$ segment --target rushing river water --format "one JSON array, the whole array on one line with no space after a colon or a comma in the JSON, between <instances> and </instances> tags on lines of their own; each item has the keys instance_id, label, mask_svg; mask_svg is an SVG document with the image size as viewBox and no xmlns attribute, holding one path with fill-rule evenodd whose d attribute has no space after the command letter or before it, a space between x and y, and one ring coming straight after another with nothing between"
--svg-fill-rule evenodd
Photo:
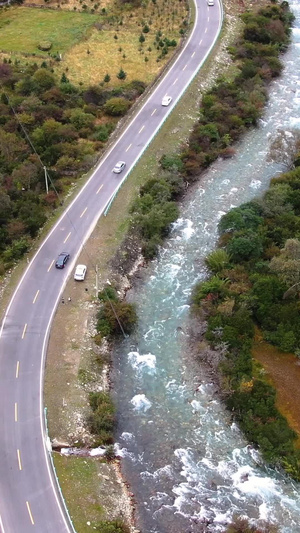
<instances>
[{"instance_id":1,"label":"rushing river water","mask_svg":"<svg viewBox=\"0 0 300 533\"><path fill-rule=\"evenodd\" d=\"M122 344L115 356L114 382L118 409L118 433L117 438L123 459L123 470L137 501L137 513L138 525L143 533L156 533L222 532L233 515L244 516L256 521L267 520L277 524L280 531L288 533L300 532L300 484L294 484L262 463L258 455L246 442L215 394L214 387L204 372L185 356L183 348L188 335L189 299L194 282L205 277L204 257L216 246L217 226L220 216L231 208L249 200L266 190L271 177L285 168L284 152L300 123L300 3L293 3L292 8L296 17L293 33L293 43L284 58L285 68L282 78L273 85L268 106L259 129L251 131L239 146L237 154L232 160L219 161L203 176L191 199L183 203L181 214L158 258L147 269L143 280L134 294L140 320L137 333Z\"/></svg>"}]
</instances>

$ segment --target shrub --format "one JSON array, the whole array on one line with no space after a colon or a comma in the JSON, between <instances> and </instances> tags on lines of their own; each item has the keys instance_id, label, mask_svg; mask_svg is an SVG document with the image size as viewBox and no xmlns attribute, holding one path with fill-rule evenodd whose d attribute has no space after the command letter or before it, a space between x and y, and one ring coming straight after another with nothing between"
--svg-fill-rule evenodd
<instances>
[{"instance_id":1,"label":"shrub","mask_svg":"<svg viewBox=\"0 0 300 533\"><path fill-rule=\"evenodd\" d=\"M112 521L106 521L99 523L101 524L94 529L100 533L130 533L130 527L126 525L122 519L116 519Z\"/></svg>"},{"instance_id":2,"label":"shrub","mask_svg":"<svg viewBox=\"0 0 300 533\"><path fill-rule=\"evenodd\" d=\"M106 302L110 300L110 301L117 302L119 299L115 288L110 285L106 285L103 290L98 293L98 297L100 301Z\"/></svg>"},{"instance_id":3,"label":"shrub","mask_svg":"<svg viewBox=\"0 0 300 533\"><path fill-rule=\"evenodd\" d=\"M105 103L104 107L104 111L109 115L114 116L121 116L125 115L128 110L130 106L130 102L124 98L122 97L113 97L109 99Z\"/></svg>"},{"instance_id":4,"label":"shrub","mask_svg":"<svg viewBox=\"0 0 300 533\"><path fill-rule=\"evenodd\" d=\"M175 170L179 172L183 171L184 165L182 159L179 155L175 154L168 155L164 154L160 159L160 163L163 169L171 170Z\"/></svg>"},{"instance_id":5,"label":"shrub","mask_svg":"<svg viewBox=\"0 0 300 533\"><path fill-rule=\"evenodd\" d=\"M228 286L228 280L221 279L216 274L208 280L200 283L195 286L192 297L192 300L195 305L200 306L203 299L208 297L212 297L216 299L223 298L229 294L227 284Z\"/></svg>"},{"instance_id":6,"label":"shrub","mask_svg":"<svg viewBox=\"0 0 300 533\"><path fill-rule=\"evenodd\" d=\"M98 441L98 445L103 444L111 444L113 438L112 434L114 426L115 416L115 409L108 393L102 392L93 392L89 394L89 402L93 413L89 416L88 421L90 429L93 433L98 435L98 440L100 436L100 439Z\"/></svg>"},{"instance_id":7,"label":"shrub","mask_svg":"<svg viewBox=\"0 0 300 533\"><path fill-rule=\"evenodd\" d=\"M228 253L223 249L220 248L212 252L205 258L205 262L208 267L213 273L217 273L221 272L224 268L228 267L230 261L230 257Z\"/></svg>"}]
</instances>

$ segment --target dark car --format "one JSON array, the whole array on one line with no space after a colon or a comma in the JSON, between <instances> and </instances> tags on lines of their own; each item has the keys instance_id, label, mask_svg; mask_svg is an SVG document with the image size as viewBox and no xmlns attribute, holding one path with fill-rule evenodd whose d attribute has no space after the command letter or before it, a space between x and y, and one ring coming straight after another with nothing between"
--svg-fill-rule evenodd
<instances>
[{"instance_id":1,"label":"dark car","mask_svg":"<svg viewBox=\"0 0 300 533\"><path fill-rule=\"evenodd\" d=\"M70 256L70 254L66 252L61 252L63 253L60 253L57 259L55 264L56 268L63 269L68 260Z\"/></svg>"}]
</instances>

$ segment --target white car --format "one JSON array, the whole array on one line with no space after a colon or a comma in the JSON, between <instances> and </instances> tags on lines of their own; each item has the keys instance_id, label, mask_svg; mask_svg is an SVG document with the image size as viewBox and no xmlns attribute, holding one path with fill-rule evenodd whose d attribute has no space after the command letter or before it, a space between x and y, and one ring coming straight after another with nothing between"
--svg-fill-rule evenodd
<instances>
[{"instance_id":1,"label":"white car","mask_svg":"<svg viewBox=\"0 0 300 533\"><path fill-rule=\"evenodd\" d=\"M126 165L127 164L123 161L118 161L113 170L113 172L117 174L121 173L124 169Z\"/></svg>"},{"instance_id":2,"label":"white car","mask_svg":"<svg viewBox=\"0 0 300 533\"><path fill-rule=\"evenodd\" d=\"M171 96L165 95L162 100L162 106L169 106L170 102L171 104L172 98Z\"/></svg>"},{"instance_id":3,"label":"white car","mask_svg":"<svg viewBox=\"0 0 300 533\"><path fill-rule=\"evenodd\" d=\"M86 265L82 265L80 264L76 266L76 269L74 275L74 280L81 281L83 281L84 280L86 275L87 269Z\"/></svg>"},{"instance_id":4,"label":"white car","mask_svg":"<svg viewBox=\"0 0 300 533\"><path fill-rule=\"evenodd\" d=\"M214 0L207 0L207 5L210 6L214 6Z\"/></svg>"}]
</instances>

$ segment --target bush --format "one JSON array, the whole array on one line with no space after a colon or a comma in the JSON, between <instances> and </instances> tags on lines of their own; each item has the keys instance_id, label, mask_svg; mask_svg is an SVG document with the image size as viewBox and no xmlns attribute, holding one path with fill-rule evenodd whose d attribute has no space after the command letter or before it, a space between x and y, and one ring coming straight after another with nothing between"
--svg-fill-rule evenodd
<instances>
[{"instance_id":1,"label":"bush","mask_svg":"<svg viewBox=\"0 0 300 533\"><path fill-rule=\"evenodd\" d=\"M221 279L216 274L208 280L200 283L195 286L192 297L192 300L195 305L200 306L202 301L207 298L217 299L221 299L229 294L228 289L228 280Z\"/></svg>"},{"instance_id":2,"label":"bush","mask_svg":"<svg viewBox=\"0 0 300 533\"><path fill-rule=\"evenodd\" d=\"M101 522L99 526L96 527L96 531L100 533L130 533L130 527L126 525L122 519L116 519L112 521L107 521Z\"/></svg>"},{"instance_id":3,"label":"bush","mask_svg":"<svg viewBox=\"0 0 300 533\"><path fill-rule=\"evenodd\" d=\"M223 249L220 248L212 252L205 258L205 262L209 269L214 273L218 273L220 272L229 265L230 261L230 257L228 253Z\"/></svg>"},{"instance_id":4,"label":"bush","mask_svg":"<svg viewBox=\"0 0 300 533\"><path fill-rule=\"evenodd\" d=\"M110 397L108 393L102 392L93 392L89 394L89 402L93 413L89 416L88 421L91 431L96 434L100 437L100 441L98 445L103 444L111 444L113 437L112 432L113 432L115 417L115 409Z\"/></svg>"},{"instance_id":5,"label":"bush","mask_svg":"<svg viewBox=\"0 0 300 533\"><path fill-rule=\"evenodd\" d=\"M98 297L100 301L106 302L110 300L111 301L116 302L119 300L116 289L110 285L106 285L103 290L98 293Z\"/></svg>"},{"instance_id":6,"label":"bush","mask_svg":"<svg viewBox=\"0 0 300 533\"><path fill-rule=\"evenodd\" d=\"M102 305L97 315L97 332L101 334L104 337L123 334L121 333L131 333L133 330L137 322L137 315L134 305L124 301L119 301L116 290L109 286L99 293L99 298L102 302Z\"/></svg>"},{"instance_id":7,"label":"bush","mask_svg":"<svg viewBox=\"0 0 300 533\"><path fill-rule=\"evenodd\" d=\"M114 116L121 116L125 115L128 110L130 106L130 102L124 98L122 97L113 97L109 99L105 103L104 107L104 111L109 115Z\"/></svg>"},{"instance_id":8,"label":"bush","mask_svg":"<svg viewBox=\"0 0 300 533\"><path fill-rule=\"evenodd\" d=\"M184 166L183 162L180 156L176 154L170 155L168 155L164 154L160 159L160 163L163 169L171 170L175 170L179 172L183 170Z\"/></svg>"}]
</instances>

